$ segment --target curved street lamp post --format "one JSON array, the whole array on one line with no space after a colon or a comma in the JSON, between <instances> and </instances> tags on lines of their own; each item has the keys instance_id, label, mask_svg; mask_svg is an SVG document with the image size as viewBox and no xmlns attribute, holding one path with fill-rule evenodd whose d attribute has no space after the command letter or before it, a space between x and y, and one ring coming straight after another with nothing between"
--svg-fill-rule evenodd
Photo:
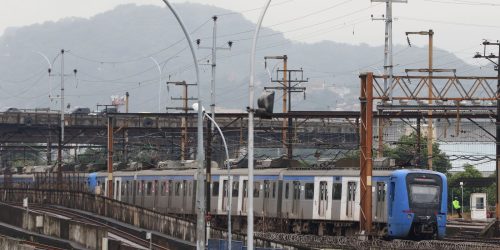
<instances>
[{"instance_id":1,"label":"curved street lamp post","mask_svg":"<svg viewBox=\"0 0 500 250\"><path fill-rule=\"evenodd\" d=\"M227 170L228 182L228 187L226 188L228 200L227 206L226 207L228 219L228 249L232 249L231 245L232 243L232 236L231 231L232 233L231 224L231 220L232 198L232 192L230 191L230 187L232 187L232 183L231 170L229 160L229 155L226 140L219 126L211 116L206 113L204 108L202 106L202 111L205 117L211 121L217 129L222 139L225 150L226 158L226 162L225 160ZM192 106L193 110L198 111L198 106L195 102Z\"/></svg>"},{"instance_id":2,"label":"curved street lamp post","mask_svg":"<svg viewBox=\"0 0 500 250\"><path fill-rule=\"evenodd\" d=\"M196 245L198 250L205 249L205 196L205 178L203 169L205 156L204 157L203 134L203 117L202 110L199 108L197 119L197 158L196 156L197 164L197 190L196 194L198 207L196 229ZM168 0L162 0L167 6L175 17L181 27L190 48L195 68L197 89L198 106L201 107L202 103L200 92L200 88L199 67L196 52L194 49L192 40L182 20Z\"/></svg>"},{"instance_id":3,"label":"curved street lamp post","mask_svg":"<svg viewBox=\"0 0 500 250\"><path fill-rule=\"evenodd\" d=\"M249 112L248 125L248 192L247 225L247 249L254 249L253 244L254 238L253 234L254 230L254 217L253 202L254 176L253 172L254 164L253 162L254 158L254 131L253 127L254 111L254 82L255 60L256 44L262 22L265 14L272 0L268 0L261 13L258 21L256 27L253 39L251 54L250 59L251 60L250 67L249 97L249 107L248 114Z\"/></svg>"}]
</instances>

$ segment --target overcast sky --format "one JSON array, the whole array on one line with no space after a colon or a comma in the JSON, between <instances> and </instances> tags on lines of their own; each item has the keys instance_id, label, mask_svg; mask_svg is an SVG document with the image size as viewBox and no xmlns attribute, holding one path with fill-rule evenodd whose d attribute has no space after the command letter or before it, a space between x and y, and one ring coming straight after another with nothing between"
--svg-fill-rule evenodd
<instances>
[{"instance_id":1,"label":"overcast sky","mask_svg":"<svg viewBox=\"0 0 500 250\"><path fill-rule=\"evenodd\" d=\"M385 3L373 3L369 0L273 0L271 9L266 16L264 25L280 31L284 31L287 38L303 42L315 42L323 40L329 40L353 44L366 43L372 45L382 45L384 41L384 21L372 21L369 16L380 17L385 13ZM483 38L494 40L500 39L500 1L496 0L408 0L408 3L394 3L394 43L406 45L405 31L415 31L433 29L435 33L435 46L457 54L461 58L471 60L473 53L482 49L480 44ZM112 9L118 5L127 3L164 5L163 1L157 0L2 0L0 11L0 33L4 32L7 27L16 26L22 26L49 21L54 21L66 17L90 17L96 14ZM235 11L242 12L244 16L255 22L260 11L254 9L264 5L265 0L171 0L172 3L190 2L208 4ZM415 36L411 38L412 43L420 46L427 45L427 38Z\"/></svg>"}]
</instances>

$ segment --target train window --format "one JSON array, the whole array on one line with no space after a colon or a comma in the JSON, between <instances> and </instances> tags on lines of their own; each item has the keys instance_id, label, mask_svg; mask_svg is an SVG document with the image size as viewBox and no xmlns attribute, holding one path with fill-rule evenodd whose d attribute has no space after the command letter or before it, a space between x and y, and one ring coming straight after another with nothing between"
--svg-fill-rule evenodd
<instances>
[{"instance_id":1,"label":"train window","mask_svg":"<svg viewBox=\"0 0 500 250\"><path fill-rule=\"evenodd\" d=\"M244 197L248 197L248 180L243 180L243 195Z\"/></svg>"},{"instance_id":2,"label":"train window","mask_svg":"<svg viewBox=\"0 0 500 250\"><path fill-rule=\"evenodd\" d=\"M115 184L114 188L119 189L120 189L121 185L122 187L122 182L118 180L113 184ZM118 193L117 191L120 191L121 193L121 190L118 190L115 192Z\"/></svg>"},{"instance_id":3,"label":"train window","mask_svg":"<svg viewBox=\"0 0 500 250\"><path fill-rule=\"evenodd\" d=\"M224 180L223 183L223 197L227 197L228 195L227 188L228 184L228 180Z\"/></svg>"},{"instance_id":4,"label":"train window","mask_svg":"<svg viewBox=\"0 0 500 250\"><path fill-rule=\"evenodd\" d=\"M348 182L348 199L346 200L351 201L355 201L356 199L356 191L357 187L356 186L356 182Z\"/></svg>"},{"instance_id":5,"label":"train window","mask_svg":"<svg viewBox=\"0 0 500 250\"><path fill-rule=\"evenodd\" d=\"M238 197L239 193L239 183L238 181L234 181L233 183L232 181L232 197Z\"/></svg>"},{"instance_id":6,"label":"train window","mask_svg":"<svg viewBox=\"0 0 500 250\"><path fill-rule=\"evenodd\" d=\"M342 183L333 183L332 198L332 200L341 200L342 188Z\"/></svg>"},{"instance_id":7,"label":"train window","mask_svg":"<svg viewBox=\"0 0 500 250\"><path fill-rule=\"evenodd\" d=\"M187 181L185 180L183 180L183 186L182 184L183 191L183 195L184 197L187 196L188 188Z\"/></svg>"},{"instance_id":8,"label":"train window","mask_svg":"<svg viewBox=\"0 0 500 250\"><path fill-rule=\"evenodd\" d=\"M175 182L175 196L179 196L180 194L180 186L181 186L180 182Z\"/></svg>"},{"instance_id":9,"label":"train window","mask_svg":"<svg viewBox=\"0 0 500 250\"><path fill-rule=\"evenodd\" d=\"M300 200L301 194L301 188L300 181L294 181L293 184L294 185L293 198L295 200Z\"/></svg>"},{"instance_id":10,"label":"train window","mask_svg":"<svg viewBox=\"0 0 500 250\"><path fill-rule=\"evenodd\" d=\"M126 184L122 182L121 185L122 186L121 189L121 196L124 196L126 192L126 188L127 188Z\"/></svg>"},{"instance_id":11,"label":"train window","mask_svg":"<svg viewBox=\"0 0 500 250\"><path fill-rule=\"evenodd\" d=\"M152 194L152 186L153 186L152 182L147 182L146 191L146 195L148 195L148 196Z\"/></svg>"},{"instance_id":12,"label":"train window","mask_svg":"<svg viewBox=\"0 0 500 250\"><path fill-rule=\"evenodd\" d=\"M385 187L385 183L383 182L377 182L377 201L382 202L386 201L385 200L385 193L386 195Z\"/></svg>"},{"instance_id":13,"label":"train window","mask_svg":"<svg viewBox=\"0 0 500 250\"><path fill-rule=\"evenodd\" d=\"M289 183L286 183L285 186L285 199L288 199L289 197Z\"/></svg>"},{"instance_id":14,"label":"train window","mask_svg":"<svg viewBox=\"0 0 500 250\"><path fill-rule=\"evenodd\" d=\"M164 181L161 182L161 187L160 194L161 196L165 196L166 194L166 182Z\"/></svg>"},{"instance_id":15,"label":"train window","mask_svg":"<svg viewBox=\"0 0 500 250\"><path fill-rule=\"evenodd\" d=\"M254 185L254 198L259 198L260 190L260 182L255 182Z\"/></svg>"},{"instance_id":16,"label":"train window","mask_svg":"<svg viewBox=\"0 0 500 250\"><path fill-rule=\"evenodd\" d=\"M138 184L140 185L137 187L139 189L139 193L143 193L142 192L144 188L144 181L142 181Z\"/></svg>"},{"instance_id":17,"label":"train window","mask_svg":"<svg viewBox=\"0 0 500 250\"><path fill-rule=\"evenodd\" d=\"M314 198L314 183L306 183L305 186L305 199L309 200Z\"/></svg>"},{"instance_id":18,"label":"train window","mask_svg":"<svg viewBox=\"0 0 500 250\"><path fill-rule=\"evenodd\" d=\"M276 182L273 182L272 185L272 198L275 198L276 186Z\"/></svg>"},{"instance_id":19,"label":"train window","mask_svg":"<svg viewBox=\"0 0 500 250\"><path fill-rule=\"evenodd\" d=\"M173 188L173 184L172 180L169 180L168 183L167 190L166 190L170 197L171 194L172 196Z\"/></svg>"},{"instance_id":20,"label":"train window","mask_svg":"<svg viewBox=\"0 0 500 250\"><path fill-rule=\"evenodd\" d=\"M217 181L215 182L213 182L212 187L212 196L214 197L218 197L219 193L219 182Z\"/></svg>"},{"instance_id":21,"label":"train window","mask_svg":"<svg viewBox=\"0 0 500 250\"><path fill-rule=\"evenodd\" d=\"M264 183L264 198L269 198L270 196L270 188L269 181L265 180Z\"/></svg>"},{"instance_id":22,"label":"train window","mask_svg":"<svg viewBox=\"0 0 500 250\"><path fill-rule=\"evenodd\" d=\"M437 186L425 185L414 184L410 185L410 198L412 203L429 204L439 204L439 198L440 188Z\"/></svg>"}]
</instances>

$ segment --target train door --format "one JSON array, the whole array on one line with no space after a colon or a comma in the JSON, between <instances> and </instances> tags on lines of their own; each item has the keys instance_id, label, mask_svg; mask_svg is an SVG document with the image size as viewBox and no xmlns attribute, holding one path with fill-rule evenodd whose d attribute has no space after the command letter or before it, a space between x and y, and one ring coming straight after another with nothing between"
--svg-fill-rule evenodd
<instances>
[{"instance_id":1,"label":"train door","mask_svg":"<svg viewBox=\"0 0 500 250\"><path fill-rule=\"evenodd\" d=\"M120 177L115 177L114 180L113 197L113 199L120 201L122 201L121 200L122 194L121 196L122 191L122 187L121 182L122 184L122 178Z\"/></svg>"},{"instance_id":2,"label":"train door","mask_svg":"<svg viewBox=\"0 0 500 250\"><path fill-rule=\"evenodd\" d=\"M328 186L326 181L321 181L319 184L319 205L318 210L319 216L324 218L325 216L328 205L328 200L329 202L328 195Z\"/></svg>"},{"instance_id":3,"label":"train door","mask_svg":"<svg viewBox=\"0 0 500 250\"><path fill-rule=\"evenodd\" d=\"M156 209L158 206L159 205L158 200L159 192L160 194L159 184L158 180L154 180L153 185L153 187L152 194L154 198L153 199L153 210L157 210Z\"/></svg>"},{"instance_id":4,"label":"train door","mask_svg":"<svg viewBox=\"0 0 500 250\"><path fill-rule=\"evenodd\" d=\"M142 180L141 179L139 188L140 200L140 206L143 207L144 207L144 202L146 194L145 186L145 182L146 181Z\"/></svg>"},{"instance_id":5,"label":"train door","mask_svg":"<svg viewBox=\"0 0 500 250\"><path fill-rule=\"evenodd\" d=\"M132 203L134 205L136 205L138 192L138 182L135 178L132 183L133 186L132 191L133 192Z\"/></svg>"},{"instance_id":6,"label":"train door","mask_svg":"<svg viewBox=\"0 0 500 250\"><path fill-rule=\"evenodd\" d=\"M355 213L356 199L357 183L354 181L348 181L347 184L347 193L346 212L346 217L350 219L352 219Z\"/></svg>"},{"instance_id":7,"label":"train door","mask_svg":"<svg viewBox=\"0 0 500 250\"><path fill-rule=\"evenodd\" d=\"M299 211L300 199L301 188L300 181L293 181L293 189L292 212L294 215L298 215Z\"/></svg>"},{"instance_id":8,"label":"train door","mask_svg":"<svg viewBox=\"0 0 500 250\"><path fill-rule=\"evenodd\" d=\"M104 196L109 198L108 195L108 178L106 178L108 177L104 178L104 184L103 182L104 186L103 184L104 188L102 189L101 190L101 194ZM103 191L105 192L102 192Z\"/></svg>"},{"instance_id":9,"label":"train door","mask_svg":"<svg viewBox=\"0 0 500 250\"><path fill-rule=\"evenodd\" d=\"M239 176L235 175L237 176L231 176L231 181L233 184L233 197L231 206L234 207L230 210L238 214L242 214L247 212L247 207L248 201L247 197L248 193L248 191L246 196L245 193L245 189L248 189L248 177L244 176Z\"/></svg>"},{"instance_id":10,"label":"train door","mask_svg":"<svg viewBox=\"0 0 500 250\"><path fill-rule=\"evenodd\" d=\"M243 188L242 201L241 210L244 214L245 213L247 212L247 208L248 202L247 204L248 196L248 180L244 179L246 180L243 180Z\"/></svg>"},{"instance_id":11,"label":"train door","mask_svg":"<svg viewBox=\"0 0 500 250\"><path fill-rule=\"evenodd\" d=\"M264 180L264 194L262 206L262 210L261 210L264 214L265 217L267 214L267 208L269 207L270 191L271 187L270 186L270 181L268 180Z\"/></svg>"},{"instance_id":12,"label":"train door","mask_svg":"<svg viewBox=\"0 0 500 250\"><path fill-rule=\"evenodd\" d=\"M191 199L191 209L192 213L195 213L197 209L196 208L196 189L197 191L196 179L194 179L189 182L192 183Z\"/></svg>"},{"instance_id":13,"label":"train door","mask_svg":"<svg viewBox=\"0 0 500 250\"><path fill-rule=\"evenodd\" d=\"M223 180L222 197L223 197L222 202L222 211L226 212L229 210L227 209L229 198L229 184L227 179Z\"/></svg>"},{"instance_id":14,"label":"train door","mask_svg":"<svg viewBox=\"0 0 500 250\"><path fill-rule=\"evenodd\" d=\"M375 219L378 221L384 221L385 219L385 215L386 191L386 184L383 182L377 182L376 189L376 197L375 202L376 200L375 215Z\"/></svg>"},{"instance_id":15,"label":"train door","mask_svg":"<svg viewBox=\"0 0 500 250\"><path fill-rule=\"evenodd\" d=\"M313 217L315 219L326 219L327 217L328 212L330 203L330 199L329 198L331 194L328 192L329 188L329 184L327 179L325 178L317 178L315 182L315 186L314 188L316 189L314 193L317 194L314 198L314 213L315 213Z\"/></svg>"},{"instance_id":16,"label":"train door","mask_svg":"<svg viewBox=\"0 0 500 250\"><path fill-rule=\"evenodd\" d=\"M187 205L187 192L188 190L187 181L185 180L182 181L182 187L181 185L182 191L182 206L181 210L184 211Z\"/></svg>"},{"instance_id":17,"label":"train door","mask_svg":"<svg viewBox=\"0 0 500 250\"><path fill-rule=\"evenodd\" d=\"M127 203L130 203L131 196L130 191L130 180L127 180L125 183L125 197L124 201Z\"/></svg>"},{"instance_id":18,"label":"train door","mask_svg":"<svg viewBox=\"0 0 500 250\"><path fill-rule=\"evenodd\" d=\"M172 198L174 194L173 182L172 180L168 180L167 193L168 198L167 199L167 203L166 208L167 212L170 212L170 208L172 207Z\"/></svg>"}]
</instances>

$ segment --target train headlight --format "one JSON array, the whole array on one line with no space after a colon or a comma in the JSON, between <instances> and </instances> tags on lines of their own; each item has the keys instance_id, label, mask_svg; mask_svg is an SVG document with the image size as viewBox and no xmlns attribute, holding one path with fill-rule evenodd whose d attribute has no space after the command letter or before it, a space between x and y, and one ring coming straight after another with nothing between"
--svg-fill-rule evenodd
<instances>
[{"instance_id":1,"label":"train headlight","mask_svg":"<svg viewBox=\"0 0 500 250\"><path fill-rule=\"evenodd\" d=\"M411 214L407 214L407 218L410 219L412 219L412 215Z\"/></svg>"},{"instance_id":2,"label":"train headlight","mask_svg":"<svg viewBox=\"0 0 500 250\"><path fill-rule=\"evenodd\" d=\"M440 214L437 218L438 220L442 220L442 216Z\"/></svg>"}]
</instances>

